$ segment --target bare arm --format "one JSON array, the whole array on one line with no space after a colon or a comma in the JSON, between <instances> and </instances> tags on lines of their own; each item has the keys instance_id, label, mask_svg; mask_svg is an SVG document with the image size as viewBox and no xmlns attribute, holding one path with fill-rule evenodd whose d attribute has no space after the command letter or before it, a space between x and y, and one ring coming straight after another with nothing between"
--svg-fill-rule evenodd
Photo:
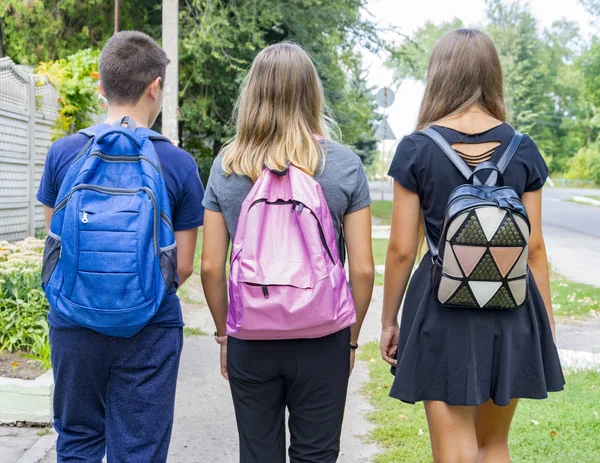
<instances>
[{"instance_id":1,"label":"bare arm","mask_svg":"<svg viewBox=\"0 0 600 463\"><path fill-rule=\"evenodd\" d=\"M529 253L528 264L543 299L553 333L553 337L555 337L555 324L552 305L548 258L542 232L542 189L537 191L525 193L522 198L528 214L531 226L531 232L529 244Z\"/></svg>"},{"instance_id":2,"label":"bare arm","mask_svg":"<svg viewBox=\"0 0 600 463\"><path fill-rule=\"evenodd\" d=\"M344 236L348 253L349 280L357 315L357 322L351 327L351 344L358 344L359 334L371 300L374 281L374 267L371 236L371 221L370 206L355 212L349 214L344 217Z\"/></svg>"},{"instance_id":3,"label":"bare arm","mask_svg":"<svg viewBox=\"0 0 600 463\"><path fill-rule=\"evenodd\" d=\"M421 218L420 207L420 201L418 195L405 188L399 182L394 182L394 196L392 214L392 224L385 265L384 295L382 319L381 352L382 358L392 365L396 365L395 355L397 348L399 328L398 315L406 289L415 261L418 249L418 229Z\"/></svg>"},{"instance_id":4,"label":"bare arm","mask_svg":"<svg viewBox=\"0 0 600 463\"><path fill-rule=\"evenodd\" d=\"M46 230L48 232L50 228L50 224L53 213L53 208L44 205L43 208Z\"/></svg>"},{"instance_id":5,"label":"bare arm","mask_svg":"<svg viewBox=\"0 0 600 463\"><path fill-rule=\"evenodd\" d=\"M179 287L193 274L193 268L195 252L198 234L198 227L186 230L175 232L175 238L177 246L177 260Z\"/></svg>"},{"instance_id":6,"label":"bare arm","mask_svg":"<svg viewBox=\"0 0 600 463\"><path fill-rule=\"evenodd\" d=\"M226 321L228 309L228 300L226 276L226 262L230 238L223 215L218 212L205 210L203 247L202 252L201 274L204 291L210 311L216 326L218 336L224 336L226 331Z\"/></svg>"}]
</instances>

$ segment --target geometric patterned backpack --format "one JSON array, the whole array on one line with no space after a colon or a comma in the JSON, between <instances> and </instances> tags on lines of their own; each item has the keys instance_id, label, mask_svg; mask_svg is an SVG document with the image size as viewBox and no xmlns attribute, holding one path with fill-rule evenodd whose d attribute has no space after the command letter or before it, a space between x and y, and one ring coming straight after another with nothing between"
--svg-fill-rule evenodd
<instances>
[{"instance_id":1,"label":"geometric patterned backpack","mask_svg":"<svg viewBox=\"0 0 600 463\"><path fill-rule=\"evenodd\" d=\"M526 210L518 195L511 187L503 186L503 173L514 155L522 139L522 134L516 132L498 163L486 161L471 170L440 133L432 128L419 132L433 140L467 180L466 184L457 187L450 195L446 209L440 241L437 247L426 230L427 241L433 258L432 287L436 301L445 306L467 308L516 309L526 303L528 296L528 244L530 233L530 225ZM483 185L477 175L484 171L492 171Z\"/></svg>"}]
</instances>

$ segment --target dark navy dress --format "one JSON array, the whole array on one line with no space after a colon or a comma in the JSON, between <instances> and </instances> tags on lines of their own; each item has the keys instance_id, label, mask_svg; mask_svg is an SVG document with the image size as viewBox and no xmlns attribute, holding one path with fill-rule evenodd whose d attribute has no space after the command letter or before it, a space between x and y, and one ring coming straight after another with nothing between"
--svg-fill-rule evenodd
<instances>
[{"instance_id":1,"label":"dark navy dress","mask_svg":"<svg viewBox=\"0 0 600 463\"><path fill-rule=\"evenodd\" d=\"M477 406L492 399L496 405L505 406L514 398L546 398L548 392L563 390L564 378L543 300L531 275L528 303L514 311L448 308L439 304L434 300L430 281L431 257L427 254L412 277L402 311L396 370L390 396L409 403L426 400L439 400L451 405ZM433 141L426 137L415 133L404 138L399 144L388 174L403 186L419 195L424 219L433 238L439 240L445 206L451 192L466 181ZM504 173L504 183L520 194L542 189L548 175L548 169L537 147L527 135ZM497 162L515 132L507 123L482 133L470 135L440 126L434 126L450 144L500 142L491 160Z\"/></svg>"}]
</instances>

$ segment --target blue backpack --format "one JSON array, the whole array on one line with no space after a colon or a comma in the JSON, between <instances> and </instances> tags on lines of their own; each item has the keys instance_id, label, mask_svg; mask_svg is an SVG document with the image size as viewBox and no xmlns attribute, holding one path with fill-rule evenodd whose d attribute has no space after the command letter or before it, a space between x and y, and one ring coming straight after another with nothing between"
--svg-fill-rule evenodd
<instances>
[{"instance_id":1,"label":"blue backpack","mask_svg":"<svg viewBox=\"0 0 600 463\"><path fill-rule=\"evenodd\" d=\"M66 175L57 198L45 247L42 272L42 284L52 309L72 323L112 336L129 338L140 331L156 313L168 289L177 283L177 255L168 194L152 139L168 139L147 129L136 130L132 118L126 117L111 126L98 125L80 132L91 138L74 160Z\"/></svg>"}]
</instances>

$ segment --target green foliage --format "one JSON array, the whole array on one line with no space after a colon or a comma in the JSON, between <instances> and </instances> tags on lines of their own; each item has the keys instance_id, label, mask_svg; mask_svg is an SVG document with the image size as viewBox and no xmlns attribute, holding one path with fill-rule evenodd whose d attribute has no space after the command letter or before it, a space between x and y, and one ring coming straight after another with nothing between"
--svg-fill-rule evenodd
<instances>
[{"instance_id":1,"label":"green foliage","mask_svg":"<svg viewBox=\"0 0 600 463\"><path fill-rule=\"evenodd\" d=\"M0 0L0 42L3 46L4 55L9 56L17 63L35 65L42 62L65 58L83 48L101 48L114 31L113 17L114 9L114 2L105 0ZM151 0L138 0L128 2L120 1L120 30L140 30L151 34L160 31L161 11L158 2Z\"/></svg>"},{"instance_id":2,"label":"green foliage","mask_svg":"<svg viewBox=\"0 0 600 463\"><path fill-rule=\"evenodd\" d=\"M33 238L29 238L13 245L5 241L0 242L0 351L5 350L11 352L22 351L31 357L41 360L45 367L49 366L50 353L48 337L49 331L47 316L49 307L44 294L40 286L41 270L41 264L44 242Z\"/></svg>"},{"instance_id":3,"label":"green foliage","mask_svg":"<svg viewBox=\"0 0 600 463\"><path fill-rule=\"evenodd\" d=\"M597 438L600 428L598 404L600 400L600 373L591 371L574 374L567 373L567 383L563 392L552 393L547 400L521 400L517 408L510 435L511 462L519 463L562 463L566 461L581 462L593 462L600 453L600 442ZM397 462L428 463L432 461L428 427L423 405L419 403L414 405L405 404L388 396L393 378L389 371L389 365L381 360L378 346L375 342L362 346L359 359L369 361L370 379L363 390L376 409L370 416L376 427L369 436L385 450L374 458L377 463L393 463Z\"/></svg>"},{"instance_id":4,"label":"green foliage","mask_svg":"<svg viewBox=\"0 0 600 463\"><path fill-rule=\"evenodd\" d=\"M590 44L585 44L575 23L563 20L555 22L552 26L540 32L536 21L527 5L511 0L487 0L487 23L483 29L489 34L498 49L504 72L506 102L509 110L509 121L519 130L528 133L535 140L548 163L552 173L565 172L569 167L569 159L583 147L596 141L600 132L600 40L597 36ZM388 65L394 70L397 79L412 78L423 81L432 49L438 39L451 30L462 27L462 22L455 20L437 25L429 22L417 30L412 39L406 41L392 53ZM598 0L584 1L591 9L600 13Z\"/></svg>"},{"instance_id":5,"label":"green foliage","mask_svg":"<svg viewBox=\"0 0 600 463\"><path fill-rule=\"evenodd\" d=\"M416 31L413 38L407 38L398 49L393 50L388 61L388 66L394 69L395 75L395 79L400 80L407 78L424 81L425 79L430 57L434 47L438 40L449 32L464 27L462 20L455 18L450 21L437 25L430 21L428 21Z\"/></svg>"},{"instance_id":6,"label":"green foliage","mask_svg":"<svg viewBox=\"0 0 600 463\"><path fill-rule=\"evenodd\" d=\"M233 132L230 116L243 78L252 60L263 47L271 43L287 40L299 41L312 56L320 74L333 115L340 125L343 142L354 147L367 164L376 146L373 127L375 106L372 92L365 86L360 67L360 58L354 50L359 40L378 47L374 26L360 18L360 12L365 0L340 1L292 0L285 2L272 2L268 0L256 0L241 2L188 0L180 15L182 40L180 49L181 111L184 120L183 137L184 147L194 153L197 158L214 156Z\"/></svg>"},{"instance_id":7,"label":"green foliage","mask_svg":"<svg viewBox=\"0 0 600 463\"><path fill-rule=\"evenodd\" d=\"M61 105L54 133L54 139L70 134L87 127L93 123L91 116L100 113L103 109L97 85L98 73L98 66L100 51L93 49L85 49L65 58L54 61L42 63L36 68L36 73L45 76L48 80L59 92ZM38 81L43 85L43 81Z\"/></svg>"},{"instance_id":8,"label":"green foliage","mask_svg":"<svg viewBox=\"0 0 600 463\"><path fill-rule=\"evenodd\" d=\"M564 176L568 179L574 179L591 180L596 184L600 184L600 145L596 144L580 149L573 157L569 159L568 165L568 169Z\"/></svg>"},{"instance_id":9,"label":"green foliage","mask_svg":"<svg viewBox=\"0 0 600 463\"><path fill-rule=\"evenodd\" d=\"M376 147L373 125L376 119L374 100L371 90L366 87L357 52L358 43L375 50L384 45L377 36L375 26L360 15L367 0L292 0L281 2L266 0L225 1L186 0L180 3L180 102L182 147L191 152L201 165L203 177L207 175L207 164L232 134L231 113L244 75L256 54L266 45L283 40L297 40L311 53L321 75L334 118L339 122L343 142L354 148L366 164L370 162ZM0 56L3 52L20 64L32 64L67 59L83 47L99 49L113 32L113 2L98 0L0 0ZM120 2L120 28L141 30L160 40L161 32L161 2L140 0L135 2ZM61 122L60 133L67 133L85 119L89 110L78 101L67 107ZM89 85L84 81L80 94L85 97ZM36 31L34 41L26 31ZM58 69L51 69L56 75L62 74Z\"/></svg>"}]
</instances>

